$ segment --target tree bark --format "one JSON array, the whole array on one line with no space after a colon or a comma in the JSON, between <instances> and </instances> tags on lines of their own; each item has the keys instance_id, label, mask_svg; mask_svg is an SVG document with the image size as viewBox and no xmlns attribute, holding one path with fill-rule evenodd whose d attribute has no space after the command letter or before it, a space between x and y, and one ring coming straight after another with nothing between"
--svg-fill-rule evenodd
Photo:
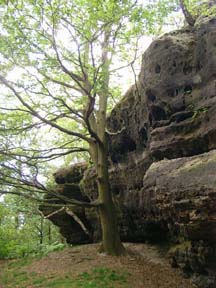
<instances>
[{"instance_id":1,"label":"tree bark","mask_svg":"<svg viewBox=\"0 0 216 288\"><path fill-rule=\"evenodd\" d=\"M41 218L40 225L39 236L40 234L40 238L39 242L40 240L40 245L42 245L44 241L43 242L44 238L44 220L42 216Z\"/></svg>"},{"instance_id":2,"label":"tree bark","mask_svg":"<svg viewBox=\"0 0 216 288\"><path fill-rule=\"evenodd\" d=\"M107 155L106 142L104 147L99 147L98 152L98 180L99 200L102 204L99 209L100 215L101 224L102 232L102 245L101 250L111 255L120 255L125 253L125 249L122 243L121 243L118 226L118 218L116 209L115 205L113 201L112 194L110 189L108 169L108 159Z\"/></svg>"},{"instance_id":3,"label":"tree bark","mask_svg":"<svg viewBox=\"0 0 216 288\"><path fill-rule=\"evenodd\" d=\"M118 218L116 209L113 201L112 194L110 187L108 168L107 138L106 131L106 121L107 103L109 95L109 76L110 78L109 67L110 63L108 54L109 52L109 44L110 32L108 27L104 32L104 40L102 46L102 52L101 59L103 64L102 69L102 76L101 80L102 84L99 95L99 109L97 115L97 133L99 141L96 141L97 159L96 167L97 171L97 177L99 197L99 202L102 203L99 207L100 216L102 232L102 250L108 254L113 255L119 255L123 254L125 250L121 242L118 227Z\"/></svg>"},{"instance_id":4,"label":"tree bark","mask_svg":"<svg viewBox=\"0 0 216 288\"><path fill-rule=\"evenodd\" d=\"M49 220L48 225L48 240L50 245L51 245L52 239L52 233L51 224Z\"/></svg>"}]
</instances>

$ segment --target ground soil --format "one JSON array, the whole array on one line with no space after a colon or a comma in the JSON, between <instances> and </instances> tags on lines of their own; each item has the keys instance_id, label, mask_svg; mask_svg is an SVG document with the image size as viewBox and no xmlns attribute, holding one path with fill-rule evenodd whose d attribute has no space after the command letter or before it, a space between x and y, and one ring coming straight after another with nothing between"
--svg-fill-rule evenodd
<instances>
[{"instance_id":1,"label":"ground soil","mask_svg":"<svg viewBox=\"0 0 216 288\"><path fill-rule=\"evenodd\" d=\"M68 248L62 251L50 253L49 255L39 260L34 260L30 266L23 268L29 273L35 272L44 276L57 275L62 276L69 273L74 276L76 276L84 272L90 271L94 268L101 267L113 269L113 270L127 273L128 278L129 287L134 288L191 288L190 280L183 277L180 270L172 268L171 267L167 259L163 255L155 246L144 244L125 244L129 253L125 256L118 257L108 256L107 255L98 253L99 244L93 244L89 245L85 245ZM0 269L2 270L3 266L8 264L6 263L0 262ZM4 287L0 285L1 288Z\"/></svg>"}]
</instances>

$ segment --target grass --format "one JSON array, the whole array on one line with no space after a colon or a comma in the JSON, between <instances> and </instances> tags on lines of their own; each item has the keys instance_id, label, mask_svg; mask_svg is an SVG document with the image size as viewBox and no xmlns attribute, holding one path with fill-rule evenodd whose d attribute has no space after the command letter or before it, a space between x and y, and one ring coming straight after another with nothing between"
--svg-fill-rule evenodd
<instances>
[{"instance_id":1,"label":"grass","mask_svg":"<svg viewBox=\"0 0 216 288\"><path fill-rule=\"evenodd\" d=\"M191 248L191 242L189 241L185 241L181 243L170 247L169 252L170 254L174 254L178 251L184 251L190 248Z\"/></svg>"},{"instance_id":2,"label":"grass","mask_svg":"<svg viewBox=\"0 0 216 288\"><path fill-rule=\"evenodd\" d=\"M4 288L25 288L29 287L34 288L102 288L127 288L127 273L123 272L115 271L111 269L103 267L93 268L92 270L84 272L74 278L72 278L68 273L60 277L57 275L42 275L35 272L28 273L28 272L22 270L23 267L30 264L30 260L25 260L21 260L10 263L7 267L1 274L1 280Z\"/></svg>"},{"instance_id":3,"label":"grass","mask_svg":"<svg viewBox=\"0 0 216 288\"><path fill-rule=\"evenodd\" d=\"M110 269L106 268L94 268L90 273L86 272L83 273L78 277L76 285L73 287L90 288L98 288L103 287L112 288L115 283L122 284L126 284L127 282L125 273L120 273Z\"/></svg>"}]
</instances>

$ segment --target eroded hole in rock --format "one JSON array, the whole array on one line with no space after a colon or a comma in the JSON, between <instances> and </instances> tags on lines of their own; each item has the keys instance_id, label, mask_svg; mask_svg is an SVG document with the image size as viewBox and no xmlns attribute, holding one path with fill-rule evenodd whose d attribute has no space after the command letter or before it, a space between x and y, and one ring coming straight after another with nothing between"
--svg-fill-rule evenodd
<instances>
[{"instance_id":1,"label":"eroded hole in rock","mask_svg":"<svg viewBox=\"0 0 216 288\"><path fill-rule=\"evenodd\" d=\"M149 115L149 121L151 127L152 125L152 117L150 113Z\"/></svg>"},{"instance_id":2,"label":"eroded hole in rock","mask_svg":"<svg viewBox=\"0 0 216 288\"><path fill-rule=\"evenodd\" d=\"M109 130L112 131L117 131L119 128L119 120L115 119L115 116L113 116L109 122ZM121 119L120 122L121 124Z\"/></svg>"},{"instance_id":3,"label":"eroded hole in rock","mask_svg":"<svg viewBox=\"0 0 216 288\"><path fill-rule=\"evenodd\" d=\"M66 182L64 177L59 177L59 176L55 178L56 183L59 184L65 184L65 182Z\"/></svg>"},{"instance_id":4,"label":"eroded hole in rock","mask_svg":"<svg viewBox=\"0 0 216 288\"><path fill-rule=\"evenodd\" d=\"M155 121L166 120L167 118L166 112L165 111L162 107L154 105L154 106L151 107L151 113L152 117Z\"/></svg>"},{"instance_id":5,"label":"eroded hole in rock","mask_svg":"<svg viewBox=\"0 0 216 288\"><path fill-rule=\"evenodd\" d=\"M209 23L214 24L216 23L216 19L214 18L210 20ZM213 2L212 5L214 5Z\"/></svg>"},{"instance_id":6,"label":"eroded hole in rock","mask_svg":"<svg viewBox=\"0 0 216 288\"><path fill-rule=\"evenodd\" d=\"M139 134L141 141L142 141L146 142L148 138L148 135L146 129L143 127L142 127L139 132Z\"/></svg>"},{"instance_id":7,"label":"eroded hole in rock","mask_svg":"<svg viewBox=\"0 0 216 288\"><path fill-rule=\"evenodd\" d=\"M157 43L155 43L154 48L154 49L158 48L159 44Z\"/></svg>"},{"instance_id":8,"label":"eroded hole in rock","mask_svg":"<svg viewBox=\"0 0 216 288\"><path fill-rule=\"evenodd\" d=\"M174 97L178 95L179 91L178 89L168 89L167 91L167 95L170 97Z\"/></svg>"},{"instance_id":9,"label":"eroded hole in rock","mask_svg":"<svg viewBox=\"0 0 216 288\"><path fill-rule=\"evenodd\" d=\"M124 152L130 152L136 150L136 143L131 138L126 136L125 138L124 136L123 142L125 146L126 147L122 150L124 150Z\"/></svg>"},{"instance_id":10,"label":"eroded hole in rock","mask_svg":"<svg viewBox=\"0 0 216 288\"><path fill-rule=\"evenodd\" d=\"M192 117L194 115L194 111L182 111L174 113L170 118L170 121L173 122L179 123L180 122Z\"/></svg>"},{"instance_id":11,"label":"eroded hole in rock","mask_svg":"<svg viewBox=\"0 0 216 288\"><path fill-rule=\"evenodd\" d=\"M196 67L196 71L198 71L202 69L202 66L199 60Z\"/></svg>"},{"instance_id":12,"label":"eroded hole in rock","mask_svg":"<svg viewBox=\"0 0 216 288\"><path fill-rule=\"evenodd\" d=\"M175 95L175 90L171 89L167 91L168 96L174 97Z\"/></svg>"},{"instance_id":13,"label":"eroded hole in rock","mask_svg":"<svg viewBox=\"0 0 216 288\"><path fill-rule=\"evenodd\" d=\"M154 95L150 89L146 91L147 99L153 102L156 100L156 96Z\"/></svg>"},{"instance_id":14,"label":"eroded hole in rock","mask_svg":"<svg viewBox=\"0 0 216 288\"><path fill-rule=\"evenodd\" d=\"M112 188L112 190L113 194L117 196L118 195L120 195L120 191L118 186L114 185Z\"/></svg>"},{"instance_id":15,"label":"eroded hole in rock","mask_svg":"<svg viewBox=\"0 0 216 288\"><path fill-rule=\"evenodd\" d=\"M113 152L116 154L122 155L132 151L136 150L136 144L134 140L129 136L125 134L126 135L122 135L118 142L114 147Z\"/></svg>"},{"instance_id":16,"label":"eroded hole in rock","mask_svg":"<svg viewBox=\"0 0 216 288\"><path fill-rule=\"evenodd\" d=\"M191 94L191 93L193 89L191 85L186 85L184 89L184 94Z\"/></svg>"},{"instance_id":17,"label":"eroded hole in rock","mask_svg":"<svg viewBox=\"0 0 216 288\"><path fill-rule=\"evenodd\" d=\"M111 159L113 163L117 163L124 159L124 155L128 153L129 152L135 151L137 148L137 146L134 140L129 136L125 134L126 135L122 135L120 139L119 139L117 143L113 144L112 149L110 152Z\"/></svg>"},{"instance_id":18,"label":"eroded hole in rock","mask_svg":"<svg viewBox=\"0 0 216 288\"><path fill-rule=\"evenodd\" d=\"M186 75L190 74L191 72L192 74L192 66L190 66L186 64L183 68L183 73Z\"/></svg>"},{"instance_id":19,"label":"eroded hole in rock","mask_svg":"<svg viewBox=\"0 0 216 288\"><path fill-rule=\"evenodd\" d=\"M155 69L155 73L158 74L161 72L161 68L159 64L156 64Z\"/></svg>"}]
</instances>

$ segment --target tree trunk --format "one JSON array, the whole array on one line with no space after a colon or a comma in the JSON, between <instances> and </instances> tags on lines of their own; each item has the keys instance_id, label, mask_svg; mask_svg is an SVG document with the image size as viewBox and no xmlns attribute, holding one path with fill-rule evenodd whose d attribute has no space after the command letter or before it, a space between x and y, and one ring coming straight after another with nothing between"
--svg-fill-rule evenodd
<instances>
[{"instance_id":1,"label":"tree trunk","mask_svg":"<svg viewBox=\"0 0 216 288\"><path fill-rule=\"evenodd\" d=\"M184 15L185 19L190 26L194 26L195 22L195 20L196 20L188 10L185 4L184 0L179 0L180 6Z\"/></svg>"},{"instance_id":2,"label":"tree trunk","mask_svg":"<svg viewBox=\"0 0 216 288\"><path fill-rule=\"evenodd\" d=\"M98 199L101 204L99 207L100 218L102 231L102 251L111 255L122 255L125 251L124 247L121 242L118 227L118 217L113 200L109 182L108 163L107 142L107 138L105 130L107 118L106 119L108 96L109 98L109 82L110 74L109 69L110 61L108 56L110 45L110 38L111 32L108 26L104 32L104 39L101 45L102 50L101 59L102 66L101 69L101 75L100 82L102 83L98 94L99 98L98 105L98 110L96 113L96 119L90 119L91 128L89 132L95 131L94 132L97 136L90 146L93 162L97 171L97 182L99 195ZM94 117L93 110L90 112L92 113L91 117ZM94 101L93 105L95 105Z\"/></svg>"},{"instance_id":3,"label":"tree trunk","mask_svg":"<svg viewBox=\"0 0 216 288\"><path fill-rule=\"evenodd\" d=\"M51 228L51 224L49 220L48 225L48 240L50 245L51 245L52 239L52 233L50 232L52 232Z\"/></svg>"},{"instance_id":4,"label":"tree trunk","mask_svg":"<svg viewBox=\"0 0 216 288\"><path fill-rule=\"evenodd\" d=\"M118 219L117 213L110 188L109 182L108 165L108 159L107 155L106 142L103 147L99 145L98 152L98 180L99 200L102 204L100 208L100 216L102 231L102 250L108 254L113 255L120 255L125 253L125 249L121 242L119 233L118 224Z\"/></svg>"},{"instance_id":5,"label":"tree trunk","mask_svg":"<svg viewBox=\"0 0 216 288\"><path fill-rule=\"evenodd\" d=\"M40 245L44 244L43 243L44 237L44 230L43 232L44 228L44 221L43 217L41 217L40 226L40 233L39 231L40 236L39 234L40 237L39 242L40 240Z\"/></svg>"}]
</instances>

